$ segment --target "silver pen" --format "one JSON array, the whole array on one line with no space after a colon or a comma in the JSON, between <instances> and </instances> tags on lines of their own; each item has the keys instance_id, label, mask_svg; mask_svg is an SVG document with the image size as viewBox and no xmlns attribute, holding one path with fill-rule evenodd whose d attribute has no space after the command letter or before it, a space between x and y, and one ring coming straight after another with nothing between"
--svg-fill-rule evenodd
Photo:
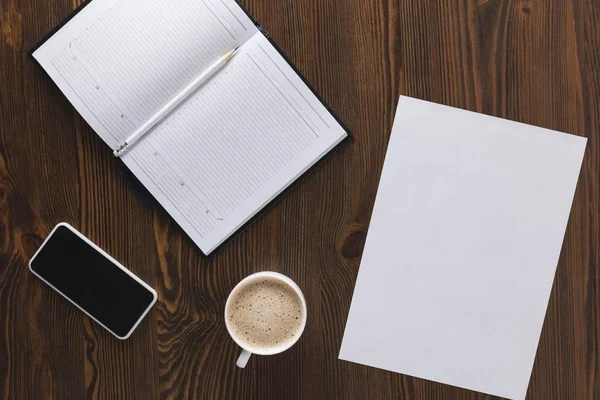
<instances>
[{"instance_id":1,"label":"silver pen","mask_svg":"<svg viewBox=\"0 0 600 400\"><path fill-rule=\"evenodd\" d=\"M185 99L198 88L202 85L231 60L240 47L238 46L220 58L195 79L178 94L164 106L159 110L147 121L140 127L113 151L114 157L120 157L129 149L144 135L163 119Z\"/></svg>"}]
</instances>

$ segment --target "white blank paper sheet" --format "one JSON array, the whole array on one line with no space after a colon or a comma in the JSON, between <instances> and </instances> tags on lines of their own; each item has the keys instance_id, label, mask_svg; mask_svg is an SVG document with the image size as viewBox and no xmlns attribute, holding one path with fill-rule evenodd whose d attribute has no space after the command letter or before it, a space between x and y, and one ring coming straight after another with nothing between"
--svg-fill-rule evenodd
<instances>
[{"instance_id":1,"label":"white blank paper sheet","mask_svg":"<svg viewBox=\"0 0 600 400\"><path fill-rule=\"evenodd\" d=\"M342 359L490 394L516 399L525 397L586 144L584 138L414 99L402 96L399 102L340 353Z\"/></svg>"}]
</instances>

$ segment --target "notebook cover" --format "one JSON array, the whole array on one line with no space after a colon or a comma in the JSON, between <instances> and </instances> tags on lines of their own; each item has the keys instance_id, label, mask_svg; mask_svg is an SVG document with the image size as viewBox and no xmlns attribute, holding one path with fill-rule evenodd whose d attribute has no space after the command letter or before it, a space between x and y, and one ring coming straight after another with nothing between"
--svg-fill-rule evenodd
<instances>
[{"instance_id":1,"label":"notebook cover","mask_svg":"<svg viewBox=\"0 0 600 400\"><path fill-rule=\"evenodd\" d=\"M245 223L239 228L228 236L223 242L207 255L194 241L189 238L205 257L211 258L237 235L244 231L293 188L302 179L312 172L326 160L333 152L341 147L341 145L354 138L348 128L316 91L294 64L274 41L269 33L256 21L245 7L237 0L235 0L238 5L248 16L255 24L259 30L268 40L326 109L347 133L347 137L342 140L326 154L317 161L306 171L295 180L288 185L284 190L267 204ZM144 206L167 213L160 204L134 175L122 163L118 173L140 200ZM46 35L29 51L29 55L37 62L33 57L33 53L48 40L93 0L88 0L80 5L69 15ZM189 237L185 231L181 228L182 232Z\"/></svg>"}]
</instances>

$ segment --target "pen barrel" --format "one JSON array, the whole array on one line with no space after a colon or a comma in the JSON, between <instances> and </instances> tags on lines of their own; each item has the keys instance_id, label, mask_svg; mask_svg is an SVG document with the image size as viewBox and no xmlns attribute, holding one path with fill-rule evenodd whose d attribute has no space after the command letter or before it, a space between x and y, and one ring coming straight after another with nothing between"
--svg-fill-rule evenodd
<instances>
[{"instance_id":1,"label":"pen barrel","mask_svg":"<svg viewBox=\"0 0 600 400\"><path fill-rule=\"evenodd\" d=\"M225 65L228 59L223 57L213 64L183 89L173 98L161 108L126 140L119 148L114 151L114 155L118 157L134 145L138 140L152 129L156 125L170 115L173 110L175 109L193 93L204 84Z\"/></svg>"}]
</instances>

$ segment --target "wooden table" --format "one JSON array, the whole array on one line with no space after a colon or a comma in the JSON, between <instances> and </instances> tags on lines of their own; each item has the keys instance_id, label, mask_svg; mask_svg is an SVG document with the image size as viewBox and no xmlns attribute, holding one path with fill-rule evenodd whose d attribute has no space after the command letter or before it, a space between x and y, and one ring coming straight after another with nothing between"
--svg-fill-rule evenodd
<instances>
[{"instance_id":1,"label":"wooden table","mask_svg":"<svg viewBox=\"0 0 600 400\"><path fill-rule=\"evenodd\" d=\"M78 0L1 0L0 9L0 398L55 398L148 399L152 398L361 399L453 399L490 398L469 391L341 361L337 358L398 97L403 94L590 138L575 198L529 388L530 399L600 399L600 294L599 235L600 143L600 2L595 0L439 0L433 1L411 0L247 0L243 2L354 133L356 139L336 152L265 214L211 259L205 259L170 217L146 209L117 174L118 162L26 52L78 4ZM129 340L118 341L30 274L26 263L52 227L67 220L159 291L159 302ZM225 300L232 287L247 274L263 270L277 270L296 280L305 293L309 309L308 323L302 340L288 352L270 357L253 357L245 371L234 366L239 350L228 336L222 318Z\"/></svg>"}]
</instances>

